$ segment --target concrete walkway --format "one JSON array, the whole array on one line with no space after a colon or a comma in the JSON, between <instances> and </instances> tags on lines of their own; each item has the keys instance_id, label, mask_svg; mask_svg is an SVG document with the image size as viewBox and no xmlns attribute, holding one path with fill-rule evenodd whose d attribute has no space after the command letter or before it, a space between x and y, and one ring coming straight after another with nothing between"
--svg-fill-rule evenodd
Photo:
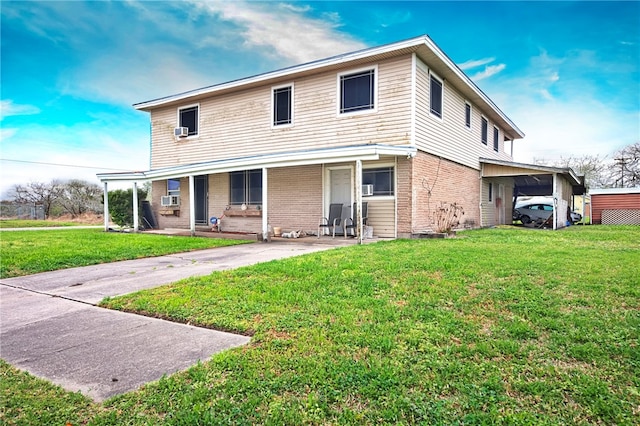
<instances>
[{"instance_id":1,"label":"concrete walkway","mask_svg":"<svg viewBox=\"0 0 640 426\"><path fill-rule=\"evenodd\" d=\"M0 280L0 357L14 366L57 384L71 391L79 391L97 401L137 389L143 384L184 369L223 350L248 343L248 337L206 329L105 309L94 305L105 297L121 295L170 283L183 278L205 275L218 271L330 249L343 242L328 239L292 242L257 243L211 249L151 258L56 271Z\"/></svg>"}]
</instances>

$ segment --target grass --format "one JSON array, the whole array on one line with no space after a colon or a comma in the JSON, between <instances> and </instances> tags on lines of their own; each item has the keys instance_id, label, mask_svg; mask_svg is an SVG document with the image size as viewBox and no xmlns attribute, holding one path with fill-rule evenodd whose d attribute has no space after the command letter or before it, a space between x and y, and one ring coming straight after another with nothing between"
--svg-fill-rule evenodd
<instances>
[{"instance_id":1,"label":"grass","mask_svg":"<svg viewBox=\"0 0 640 426\"><path fill-rule=\"evenodd\" d=\"M107 233L99 229L70 229L64 230L30 231L13 231L0 233L0 277L7 278L54 270L94 264L162 255L172 253L244 243L248 241L207 238L197 238L159 235L155 234Z\"/></svg>"},{"instance_id":2,"label":"grass","mask_svg":"<svg viewBox=\"0 0 640 426\"><path fill-rule=\"evenodd\" d=\"M84 223L76 222L59 221L43 220L32 220L10 219L0 220L0 228L12 229L13 228L34 228L57 227L62 227L81 226L85 225Z\"/></svg>"},{"instance_id":3,"label":"grass","mask_svg":"<svg viewBox=\"0 0 640 426\"><path fill-rule=\"evenodd\" d=\"M32 379L3 366L3 376L10 376L9 385L2 385L0 413L10 413L15 423L42 423L41 407L45 400L58 412L69 412L86 424L398 424L637 424L640 419L640 351L638 347L640 324L640 227L572 227L558 232L508 228L465 232L457 239L397 241L343 248L185 280L168 286L105 301L105 306L253 335L250 345L215 355L206 362L95 406L60 390L46 396L31 396Z\"/></svg>"}]
</instances>

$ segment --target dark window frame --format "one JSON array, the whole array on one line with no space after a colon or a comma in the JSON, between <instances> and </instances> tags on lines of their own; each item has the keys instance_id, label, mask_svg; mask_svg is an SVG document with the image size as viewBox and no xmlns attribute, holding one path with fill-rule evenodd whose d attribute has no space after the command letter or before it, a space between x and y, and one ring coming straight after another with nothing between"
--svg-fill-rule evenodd
<instances>
[{"instance_id":1,"label":"dark window frame","mask_svg":"<svg viewBox=\"0 0 640 426\"><path fill-rule=\"evenodd\" d=\"M468 127L466 128L471 129L472 112L472 108L470 104L466 102L465 103L465 127Z\"/></svg>"},{"instance_id":2,"label":"dark window frame","mask_svg":"<svg viewBox=\"0 0 640 426\"><path fill-rule=\"evenodd\" d=\"M247 170L232 172L229 173L229 205L262 205L262 169L253 169L251 170Z\"/></svg>"},{"instance_id":3,"label":"dark window frame","mask_svg":"<svg viewBox=\"0 0 640 426\"><path fill-rule=\"evenodd\" d=\"M488 121L485 117L481 117L481 141L484 145L488 145Z\"/></svg>"},{"instance_id":4,"label":"dark window frame","mask_svg":"<svg viewBox=\"0 0 640 426\"><path fill-rule=\"evenodd\" d=\"M377 88L377 67L345 73L341 73L338 78L339 86L339 96L338 111L340 115L345 114L375 111L377 100L376 96Z\"/></svg>"},{"instance_id":5,"label":"dark window frame","mask_svg":"<svg viewBox=\"0 0 640 426\"><path fill-rule=\"evenodd\" d=\"M439 119L443 119L444 101L444 81L440 79L436 76L434 74L430 74L430 94L429 98L430 108L430 113ZM434 91L434 84L436 89Z\"/></svg>"},{"instance_id":6,"label":"dark window frame","mask_svg":"<svg viewBox=\"0 0 640 426\"><path fill-rule=\"evenodd\" d=\"M488 184L488 200L489 202L493 202L493 184L494 183L490 182Z\"/></svg>"},{"instance_id":7,"label":"dark window frame","mask_svg":"<svg viewBox=\"0 0 640 426\"><path fill-rule=\"evenodd\" d=\"M293 84L284 85L272 88L272 102L273 106L272 111L272 126L274 127L289 126L293 124L293 93L294 89Z\"/></svg>"},{"instance_id":8,"label":"dark window frame","mask_svg":"<svg viewBox=\"0 0 640 426\"><path fill-rule=\"evenodd\" d=\"M499 152L499 130L495 125L493 128L493 148L495 152Z\"/></svg>"},{"instance_id":9,"label":"dark window frame","mask_svg":"<svg viewBox=\"0 0 640 426\"><path fill-rule=\"evenodd\" d=\"M179 127L188 127L188 136L194 136L198 135L199 129L199 105L191 105L187 106L178 108L178 119Z\"/></svg>"},{"instance_id":10,"label":"dark window frame","mask_svg":"<svg viewBox=\"0 0 640 426\"><path fill-rule=\"evenodd\" d=\"M365 185L369 184L373 185L373 196L395 196L395 166L385 166L383 167L367 168L362 170L362 184Z\"/></svg>"}]
</instances>

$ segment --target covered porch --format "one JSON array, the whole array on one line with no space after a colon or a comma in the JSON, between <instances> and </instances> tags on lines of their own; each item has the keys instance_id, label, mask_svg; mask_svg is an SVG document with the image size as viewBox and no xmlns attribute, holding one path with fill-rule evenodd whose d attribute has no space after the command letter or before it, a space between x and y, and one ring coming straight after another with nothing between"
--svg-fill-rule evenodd
<instances>
[{"instance_id":1,"label":"covered porch","mask_svg":"<svg viewBox=\"0 0 640 426\"><path fill-rule=\"evenodd\" d=\"M183 228L192 236L223 218L223 226L232 231L248 230L268 239L275 226L287 229L315 229L320 218L328 216L328 209L338 191L335 176L342 175L346 180L341 191L345 213L354 218L357 240L362 243L363 229L362 211L363 205L363 171L381 164L394 169L399 158L412 158L416 153L416 148L411 146L361 145L349 147L330 148L246 157L175 166L138 172L106 173L97 175L104 185L105 213L105 231L109 227L108 192L110 182L128 182L133 185L134 229L138 229L140 222L136 186L143 182L152 182L152 209L164 228ZM365 201L376 201L395 208L394 197L365 197ZM347 171L344 173L331 173L336 170ZM177 187L169 188L174 181Z\"/></svg>"}]
</instances>

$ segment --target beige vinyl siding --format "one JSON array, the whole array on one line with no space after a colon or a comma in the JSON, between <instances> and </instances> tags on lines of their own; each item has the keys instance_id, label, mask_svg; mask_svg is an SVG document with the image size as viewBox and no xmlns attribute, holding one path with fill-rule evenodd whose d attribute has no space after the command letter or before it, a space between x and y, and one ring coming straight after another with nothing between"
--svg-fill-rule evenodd
<instances>
[{"instance_id":1,"label":"beige vinyl siding","mask_svg":"<svg viewBox=\"0 0 640 426\"><path fill-rule=\"evenodd\" d=\"M430 153L479 170L478 158L482 157L505 160L512 160L509 154L504 152L503 130L498 127L500 131L500 146L499 153L493 150L493 128L495 124L488 120L488 145L482 144L480 135L481 129L481 117L482 111L475 105L461 96L458 92L448 81L444 81L443 88L443 116L441 120L430 113L429 98L430 79L428 66L417 58L416 75L416 146L420 149ZM465 101L472 105L471 129L467 128L465 124Z\"/></svg>"},{"instance_id":2,"label":"beige vinyl siding","mask_svg":"<svg viewBox=\"0 0 640 426\"><path fill-rule=\"evenodd\" d=\"M401 145L410 143L411 111L411 55L371 64L377 66L377 112L368 113L337 115L338 88L336 71L326 72L294 81L294 125L286 128L272 128L271 101L273 82L259 88L214 97L200 101L199 135L175 141L172 131L177 124L177 106L154 109L151 113L152 131L152 168L272 153L363 144L378 144ZM339 72L348 71L352 68L343 68Z\"/></svg>"},{"instance_id":3,"label":"beige vinyl siding","mask_svg":"<svg viewBox=\"0 0 640 426\"><path fill-rule=\"evenodd\" d=\"M373 227L373 235L378 237L387 238L395 238L395 200L391 199L380 200L376 200L372 198L366 197L362 199L368 203L368 219L367 224Z\"/></svg>"}]
</instances>

